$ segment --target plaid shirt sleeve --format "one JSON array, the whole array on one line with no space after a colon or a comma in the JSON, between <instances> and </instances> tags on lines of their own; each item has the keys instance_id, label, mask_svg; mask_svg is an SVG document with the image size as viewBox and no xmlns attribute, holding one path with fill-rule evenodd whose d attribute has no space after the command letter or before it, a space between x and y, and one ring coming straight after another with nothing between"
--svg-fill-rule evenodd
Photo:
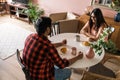
<instances>
[{"instance_id":1,"label":"plaid shirt sleeve","mask_svg":"<svg viewBox=\"0 0 120 80\"><path fill-rule=\"evenodd\" d=\"M63 59L59 56L58 52L54 46L55 45L50 44L52 45L48 45L51 47L47 50L49 51L48 57L50 61L51 60L52 63L53 61L54 65L55 65L59 67L59 68L63 68L68 66L69 65L69 61L67 59Z\"/></svg>"}]
</instances>

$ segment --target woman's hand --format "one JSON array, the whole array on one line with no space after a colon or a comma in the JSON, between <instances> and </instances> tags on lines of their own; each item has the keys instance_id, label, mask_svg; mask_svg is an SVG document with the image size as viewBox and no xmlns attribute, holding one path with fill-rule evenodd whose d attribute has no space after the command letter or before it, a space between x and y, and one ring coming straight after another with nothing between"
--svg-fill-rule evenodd
<instances>
[{"instance_id":1,"label":"woman's hand","mask_svg":"<svg viewBox=\"0 0 120 80\"><path fill-rule=\"evenodd\" d=\"M91 42L94 42L95 40L91 38L89 38L90 43Z\"/></svg>"}]
</instances>

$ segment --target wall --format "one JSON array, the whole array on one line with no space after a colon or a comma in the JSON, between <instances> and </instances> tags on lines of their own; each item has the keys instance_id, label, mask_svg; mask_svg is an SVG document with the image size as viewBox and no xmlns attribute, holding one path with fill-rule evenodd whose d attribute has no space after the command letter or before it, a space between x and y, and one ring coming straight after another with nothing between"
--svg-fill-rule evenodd
<instances>
[{"instance_id":1,"label":"wall","mask_svg":"<svg viewBox=\"0 0 120 80\"><path fill-rule=\"evenodd\" d=\"M35 4L39 4L39 6L45 10L45 13L47 16L51 13L60 12L72 12L76 13L80 15L84 13L85 8L88 6L90 6L91 2L91 0L32 0ZM114 18L114 16L117 12L113 10L108 9L104 8L106 9L102 9L103 13L103 15L107 16L108 17ZM9 2L13 0L7 0Z\"/></svg>"},{"instance_id":2,"label":"wall","mask_svg":"<svg viewBox=\"0 0 120 80\"><path fill-rule=\"evenodd\" d=\"M84 13L85 8L90 5L91 1L92 0L40 0L36 1L40 4L38 5L45 10L45 14L48 15L51 13L58 12L66 12L64 11L70 12L74 12L80 15ZM33 0L35 1L37 0Z\"/></svg>"},{"instance_id":3,"label":"wall","mask_svg":"<svg viewBox=\"0 0 120 80\"><path fill-rule=\"evenodd\" d=\"M90 12L95 8L100 8L102 12L104 17L114 18L114 17L117 13L117 12L110 8L109 7L99 6L93 5L95 6L88 6L87 8L89 11Z\"/></svg>"},{"instance_id":4,"label":"wall","mask_svg":"<svg viewBox=\"0 0 120 80\"><path fill-rule=\"evenodd\" d=\"M11 0L5 0L10 3L11 2L13 1Z\"/></svg>"},{"instance_id":5,"label":"wall","mask_svg":"<svg viewBox=\"0 0 120 80\"><path fill-rule=\"evenodd\" d=\"M31 0L35 3L40 5L39 6L45 10L45 14L48 15L51 13L58 12L72 12L76 13L80 15L84 13L85 8L90 5L91 1L92 0ZM7 0L7 2L11 2L13 0Z\"/></svg>"}]
</instances>

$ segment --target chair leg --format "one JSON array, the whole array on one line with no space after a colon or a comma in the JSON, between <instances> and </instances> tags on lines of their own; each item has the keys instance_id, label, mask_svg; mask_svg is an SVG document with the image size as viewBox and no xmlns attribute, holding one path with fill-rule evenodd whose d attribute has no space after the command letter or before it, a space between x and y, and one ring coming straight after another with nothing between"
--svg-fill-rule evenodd
<instances>
[{"instance_id":1,"label":"chair leg","mask_svg":"<svg viewBox=\"0 0 120 80\"><path fill-rule=\"evenodd\" d=\"M49 36L53 36L59 34L60 32L58 23L52 23L51 31L51 35Z\"/></svg>"}]
</instances>

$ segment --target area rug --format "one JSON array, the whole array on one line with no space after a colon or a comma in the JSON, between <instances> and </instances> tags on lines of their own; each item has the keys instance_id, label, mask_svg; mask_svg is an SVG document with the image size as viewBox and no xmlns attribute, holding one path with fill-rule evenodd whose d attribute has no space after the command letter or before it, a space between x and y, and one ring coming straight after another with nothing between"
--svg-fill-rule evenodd
<instances>
[{"instance_id":1,"label":"area rug","mask_svg":"<svg viewBox=\"0 0 120 80\"><path fill-rule=\"evenodd\" d=\"M2 59L6 59L14 54L15 54L17 48L18 49L20 50L24 48L24 43L27 36L32 33L32 32L18 26L11 23L2 23L4 24L0 24L0 58Z\"/></svg>"}]
</instances>

